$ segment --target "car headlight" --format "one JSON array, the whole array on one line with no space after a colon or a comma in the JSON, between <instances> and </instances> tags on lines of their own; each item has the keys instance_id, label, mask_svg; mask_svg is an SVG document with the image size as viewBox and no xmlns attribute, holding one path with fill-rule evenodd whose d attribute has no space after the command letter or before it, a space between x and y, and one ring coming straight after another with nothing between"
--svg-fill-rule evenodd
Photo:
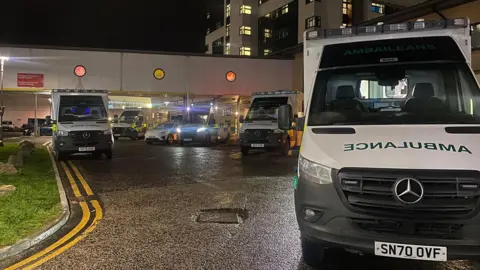
<instances>
[{"instance_id":1,"label":"car headlight","mask_svg":"<svg viewBox=\"0 0 480 270\"><path fill-rule=\"evenodd\" d=\"M112 134L112 130L110 129L106 130L103 131L104 135L111 135Z\"/></svg>"},{"instance_id":2,"label":"car headlight","mask_svg":"<svg viewBox=\"0 0 480 270\"><path fill-rule=\"evenodd\" d=\"M304 158L300 155L298 163L299 173L299 177L308 181L319 184L327 184L332 183L331 172L331 168L318 164Z\"/></svg>"},{"instance_id":3,"label":"car headlight","mask_svg":"<svg viewBox=\"0 0 480 270\"><path fill-rule=\"evenodd\" d=\"M198 129L197 128L197 132L203 132L207 129L203 127Z\"/></svg>"},{"instance_id":4,"label":"car headlight","mask_svg":"<svg viewBox=\"0 0 480 270\"><path fill-rule=\"evenodd\" d=\"M179 128L177 128L176 131L177 133L181 133L181 129Z\"/></svg>"},{"instance_id":5,"label":"car headlight","mask_svg":"<svg viewBox=\"0 0 480 270\"><path fill-rule=\"evenodd\" d=\"M65 130L58 130L57 133L58 136L68 136L69 134L69 132Z\"/></svg>"}]
</instances>

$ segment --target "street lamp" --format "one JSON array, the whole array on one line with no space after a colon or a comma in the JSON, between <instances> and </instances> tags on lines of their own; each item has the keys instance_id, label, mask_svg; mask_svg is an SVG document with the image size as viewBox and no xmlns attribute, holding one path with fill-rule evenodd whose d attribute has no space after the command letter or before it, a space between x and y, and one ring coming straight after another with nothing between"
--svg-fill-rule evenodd
<instances>
[{"instance_id":1,"label":"street lamp","mask_svg":"<svg viewBox=\"0 0 480 270\"><path fill-rule=\"evenodd\" d=\"M0 56L0 106L2 109L4 105L3 102L3 93L4 75L4 65L6 61L9 61L9 57ZM3 112L0 116L1 120L2 122L3 120Z\"/></svg>"},{"instance_id":2,"label":"street lamp","mask_svg":"<svg viewBox=\"0 0 480 270\"><path fill-rule=\"evenodd\" d=\"M9 61L9 57L0 56L0 146L3 146L3 126L2 128L3 122L4 107L3 100L3 92L4 76L4 65L6 61Z\"/></svg>"}]
</instances>

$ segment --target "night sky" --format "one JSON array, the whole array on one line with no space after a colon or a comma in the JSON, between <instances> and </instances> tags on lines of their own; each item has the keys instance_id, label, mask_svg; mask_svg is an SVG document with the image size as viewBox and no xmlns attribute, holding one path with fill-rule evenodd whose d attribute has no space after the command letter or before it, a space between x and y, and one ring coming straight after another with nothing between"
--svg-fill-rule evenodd
<instances>
[{"instance_id":1,"label":"night sky","mask_svg":"<svg viewBox=\"0 0 480 270\"><path fill-rule=\"evenodd\" d=\"M0 36L0 43L39 45L66 46L100 48L147 50L181 52L204 53L205 7L204 0L104 0L68 1L50 0L46 1L32 0L25 0L16 2L12 1L6 5L2 5Z\"/></svg>"}]
</instances>

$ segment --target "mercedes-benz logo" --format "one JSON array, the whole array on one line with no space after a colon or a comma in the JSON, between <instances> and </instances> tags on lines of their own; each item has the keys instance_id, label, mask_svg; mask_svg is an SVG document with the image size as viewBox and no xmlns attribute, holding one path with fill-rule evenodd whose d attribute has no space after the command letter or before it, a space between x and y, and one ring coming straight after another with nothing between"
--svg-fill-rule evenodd
<instances>
[{"instance_id":1,"label":"mercedes-benz logo","mask_svg":"<svg viewBox=\"0 0 480 270\"><path fill-rule=\"evenodd\" d=\"M262 133L258 130L256 130L254 134L255 134L255 136L259 137L261 134Z\"/></svg>"},{"instance_id":2,"label":"mercedes-benz logo","mask_svg":"<svg viewBox=\"0 0 480 270\"><path fill-rule=\"evenodd\" d=\"M88 139L90 137L90 133L86 132L83 133L83 138L86 139Z\"/></svg>"},{"instance_id":3,"label":"mercedes-benz logo","mask_svg":"<svg viewBox=\"0 0 480 270\"><path fill-rule=\"evenodd\" d=\"M393 191L397 199L401 202L407 204L414 204L419 202L423 198L424 194L424 188L422 184L419 180L412 178L403 178L396 181L393 188Z\"/></svg>"}]
</instances>

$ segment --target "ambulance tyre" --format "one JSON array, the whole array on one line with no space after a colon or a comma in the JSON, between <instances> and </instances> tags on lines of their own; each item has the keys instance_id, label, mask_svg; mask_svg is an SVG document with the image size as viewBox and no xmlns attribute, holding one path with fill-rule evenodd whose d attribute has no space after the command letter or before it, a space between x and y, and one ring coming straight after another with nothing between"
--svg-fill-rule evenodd
<instances>
[{"instance_id":1,"label":"ambulance tyre","mask_svg":"<svg viewBox=\"0 0 480 270\"><path fill-rule=\"evenodd\" d=\"M246 147L242 146L241 148L241 152L243 156L248 156L249 152L249 147Z\"/></svg>"},{"instance_id":2,"label":"ambulance tyre","mask_svg":"<svg viewBox=\"0 0 480 270\"><path fill-rule=\"evenodd\" d=\"M324 247L319 243L313 242L302 236L301 238L302 256L305 263L309 266L315 269L320 269L322 260L324 256Z\"/></svg>"},{"instance_id":3,"label":"ambulance tyre","mask_svg":"<svg viewBox=\"0 0 480 270\"><path fill-rule=\"evenodd\" d=\"M55 157L57 161L59 161L66 160L68 155L59 151L60 150L56 150L55 153Z\"/></svg>"},{"instance_id":4,"label":"ambulance tyre","mask_svg":"<svg viewBox=\"0 0 480 270\"><path fill-rule=\"evenodd\" d=\"M209 146L211 143L211 138L210 134L207 134L205 137L204 146Z\"/></svg>"}]
</instances>

